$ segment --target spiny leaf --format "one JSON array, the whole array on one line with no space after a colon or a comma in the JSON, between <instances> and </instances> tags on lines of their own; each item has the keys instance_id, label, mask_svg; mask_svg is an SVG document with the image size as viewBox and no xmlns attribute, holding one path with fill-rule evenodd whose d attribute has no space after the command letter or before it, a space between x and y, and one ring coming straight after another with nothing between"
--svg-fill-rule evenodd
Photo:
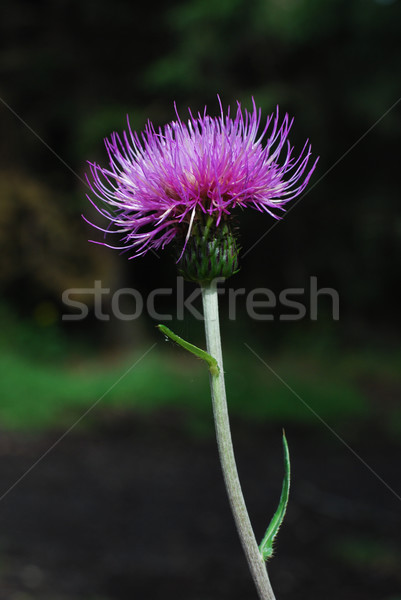
<instances>
[{"instance_id":1,"label":"spiny leaf","mask_svg":"<svg viewBox=\"0 0 401 600\"><path fill-rule=\"evenodd\" d=\"M184 340L173 332L167 327L160 324L156 326L163 334L178 344L186 350L205 361L206 361L209 366L210 373L216 378L219 374L220 370L216 359L203 350L188 342Z\"/></svg>"},{"instance_id":2,"label":"spiny leaf","mask_svg":"<svg viewBox=\"0 0 401 600\"><path fill-rule=\"evenodd\" d=\"M273 546L274 540L283 521L286 512L288 501L290 485L290 460L288 446L285 434L283 429L283 437L284 459L285 473L283 483L282 490L278 507L267 529L264 537L259 547L260 552L264 560L271 558L273 554Z\"/></svg>"}]
</instances>

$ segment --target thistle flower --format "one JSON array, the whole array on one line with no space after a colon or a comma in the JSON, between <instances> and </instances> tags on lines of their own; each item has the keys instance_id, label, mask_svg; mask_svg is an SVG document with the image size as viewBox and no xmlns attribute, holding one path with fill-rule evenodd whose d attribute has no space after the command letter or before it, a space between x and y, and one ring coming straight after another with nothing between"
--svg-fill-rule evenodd
<instances>
[{"instance_id":1,"label":"thistle flower","mask_svg":"<svg viewBox=\"0 0 401 600\"><path fill-rule=\"evenodd\" d=\"M109 221L108 229L93 226L108 234L113 233L121 235L122 246L103 245L113 248L132 251L131 258L142 255L151 249L157 250L176 240L179 247L178 262L184 256L191 236L207 223L211 242L229 222L235 208L250 207L279 219L277 211L283 211L286 204L304 191L317 161L310 168L311 147L307 141L298 157L294 157L294 152L287 138L293 122L286 113L280 125L278 108L268 119L260 134L261 112L254 103L252 111L243 110L238 102L234 119L230 115L230 108L225 115L219 98L221 112L219 117L210 117L205 110L195 118L190 111L187 123L183 122L176 111L177 119L156 131L150 120L140 136L130 128L120 136L114 132L105 142L110 162L108 168L90 162L90 175L87 179L92 192L102 202L99 206L88 197L99 213ZM229 270L236 270L236 251L229 251L224 260L231 254L235 255Z\"/></svg>"}]
</instances>

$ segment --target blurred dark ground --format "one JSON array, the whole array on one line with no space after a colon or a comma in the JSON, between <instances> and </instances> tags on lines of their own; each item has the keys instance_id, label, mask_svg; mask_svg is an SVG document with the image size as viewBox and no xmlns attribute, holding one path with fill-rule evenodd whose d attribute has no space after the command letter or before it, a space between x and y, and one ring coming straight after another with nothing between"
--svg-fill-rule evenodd
<instances>
[{"instance_id":1,"label":"blurred dark ground","mask_svg":"<svg viewBox=\"0 0 401 600\"><path fill-rule=\"evenodd\" d=\"M98 279L108 288L135 287L145 295L153 288L175 286L175 267L169 251L132 261L108 249L86 243L94 235L81 219L81 212L91 216L84 181L87 159L107 162L102 138L125 128L127 113L134 129L141 130L149 117L156 126L174 119L173 101L183 117L188 107L218 114L217 92L225 105L240 101L249 108L252 96L267 116L275 107L296 117L290 140L300 149L308 137L320 161L305 197L265 236L273 221L249 210L239 216L243 261L233 287L282 289L308 286L310 277L316 275L320 287L333 287L340 295L340 321L331 321L330 307L323 299L318 320L254 322L240 306L238 321L228 321L226 299L222 298L222 327L227 349L227 379L233 406L234 433L246 494L259 536L279 496L281 475L280 426L289 428L294 467L293 502L270 569L278 598L399 599L400 501L305 407L251 355L245 355L244 340L342 437L395 492L399 494L400 374L400 311L401 221L399 181L401 114L399 71L401 62L401 1L364 0L238 0L136 3L95 1L3 2L0 7L0 145L2 160L0 171L0 370L2 377L0 469L3 493L125 372L125 368L158 340L153 320L146 316L133 322L97 322L91 309L85 322L62 322L62 291L69 287L90 287ZM107 398L0 502L0 556L1 598L54 600L183 597L200 600L252 597L253 591L227 509L212 435L206 373L178 350L161 344ZM175 325L177 332L203 346L202 325L190 319ZM173 311L174 297L166 299L159 312Z\"/></svg>"}]
</instances>

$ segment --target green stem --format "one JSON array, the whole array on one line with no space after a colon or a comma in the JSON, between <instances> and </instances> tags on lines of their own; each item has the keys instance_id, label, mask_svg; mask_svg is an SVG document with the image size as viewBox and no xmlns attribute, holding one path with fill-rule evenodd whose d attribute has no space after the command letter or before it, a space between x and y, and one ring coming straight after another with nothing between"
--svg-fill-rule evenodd
<instances>
[{"instance_id":1,"label":"green stem","mask_svg":"<svg viewBox=\"0 0 401 600\"><path fill-rule=\"evenodd\" d=\"M220 332L218 306L218 298L216 286L213 282L207 286L202 286L202 296L207 348L207 352L218 361L219 370L218 374L210 374L210 381L215 424L220 460L227 492L236 525L254 582L261 600L276 600L268 576L265 563L259 550L253 531L242 492L237 470L232 443L226 398Z\"/></svg>"}]
</instances>

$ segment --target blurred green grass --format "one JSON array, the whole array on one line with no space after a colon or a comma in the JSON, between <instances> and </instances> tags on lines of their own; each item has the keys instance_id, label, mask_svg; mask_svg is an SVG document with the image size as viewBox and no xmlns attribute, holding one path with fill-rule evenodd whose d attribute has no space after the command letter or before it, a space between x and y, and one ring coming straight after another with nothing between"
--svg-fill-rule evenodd
<instances>
[{"instance_id":1,"label":"blurred green grass","mask_svg":"<svg viewBox=\"0 0 401 600\"><path fill-rule=\"evenodd\" d=\"M0 368L3 392L0 407L0 423L5 428L42 428L65 424L66 418L82 413L100 398L102 408L148 410L164 406L182 407L194 411L199 416L209 409L208 371L204 364L194 358L192 366L186 356L180 356L181 352L173 351L174 361L158 346L140 361L142 352L127 356L116 363L107 364L107 360L82 362L78 365L64 367L58 364L28 361L25 357L11 353L0 352ZM229 402L233 413L249 418L269 419L283 423L290 421L305 422L316 422L316 416L274 375L249 352L245 348L243 354L228 352L225 366ZM268 363L305 402L324 419L366 415L368 408L363 396L349 378L342 374L322 370L316 360L297 362L280 358L265 357ZM125 374L139 360L138 364Z\"/></svg>"},{"instance_id":2,"label":"blurred green grass","mask_svg":"<svg viewBox=\"0 0 401 600\"><path fill-rule=\"evenodd\" d=\"M7 429L36 430L69 426L97 401L91 417L110 411L149 411L165 407L183 409L192 422L193 430L200 433L210 425L210 398L207 366L172 343L165 344L161 336L142 343L134 352L100 354L94 346L77 345L55 328L47 328L40 332L32 323L19 321L3 311L1 315L2 331L0 342L0 373L1 381L0 428ZM380 418L385 427L397 435L401 429L401 412L397 402L388 406L379 397L388 384L394 390L401 390L400 355L365 351L347 352L325 347L314 338L309 340L305 335L302 346L299 339L288 340L279 349L265 348L254 342L253 348L262 362L239 340L227 340L224 347L227 390L231 414L242 418L274 422L284 426L290 423L319 424L319 417L332 423L339 420L363 421ZM143 356L156 340L156 347ZM89 424L91 418L83 420L82 425Z\"/></svg>"}]
</instances>

